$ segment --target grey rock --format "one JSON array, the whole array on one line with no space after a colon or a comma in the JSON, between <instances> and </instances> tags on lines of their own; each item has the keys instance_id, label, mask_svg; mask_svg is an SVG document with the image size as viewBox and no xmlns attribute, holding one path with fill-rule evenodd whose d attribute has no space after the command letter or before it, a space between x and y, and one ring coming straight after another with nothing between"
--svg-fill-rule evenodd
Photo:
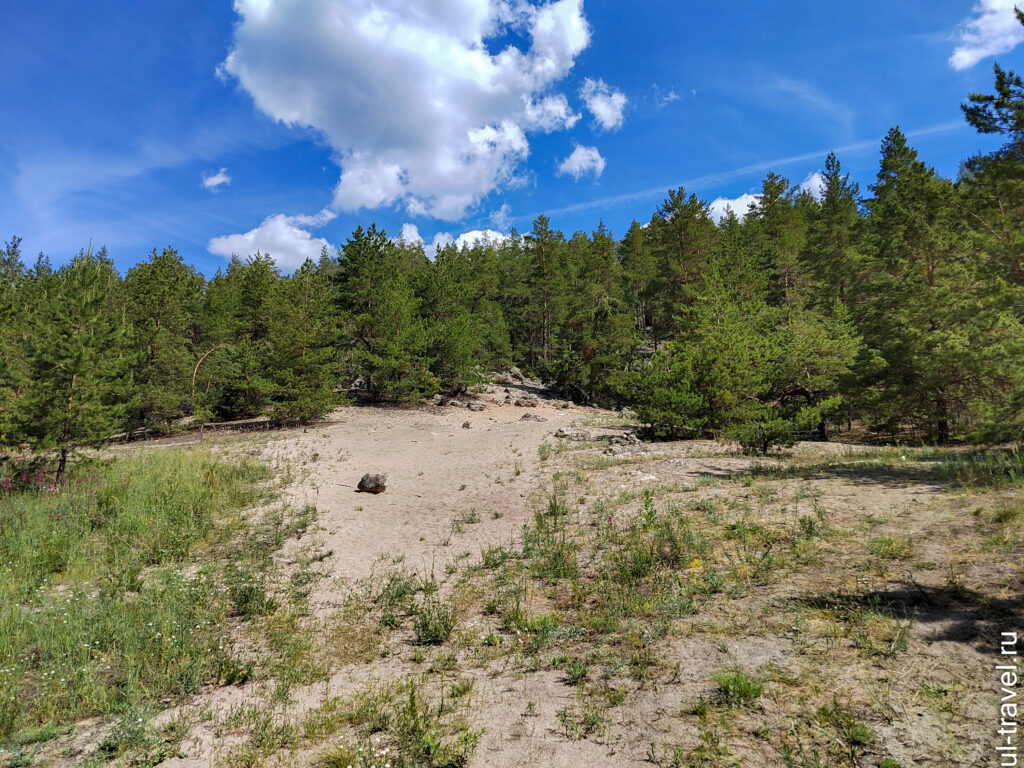
<instances>
[{"instance_id":1,"label":"grey rock","mask_svg":"<svg viewBox=\"0 0 1024 768\"><path fill-rule=\"evenodd\" d=\"M478 402L474 401L467 404L467 408L471 411L475 412L479 412L485 410L485 404Z\"/></svg>"},{"instance_id":2,"label":"grey rock","mask_svg":"<svg viewBox=\"0 0 1024 768\"><path fill-rule=\"evenodd\" d=\"M547 418L538 415L533 413L526 413L521 417L520 421L546 422Z\"/></svg>"},{"instance_id":3,"label":"grey rock","mask_svg":"<svg viewBox=\"0 0 1024 768\"><path fill-rule=\"evenodd\" d=\"M435 394L431 400L432 404L438 406L443 405L445 401L445 397L440 394Z\"/></svg>"},{"instance_id":4,"label":"grey rock","mask_svg":"<svg viewBox=\"0 0 1024 768\"><path fill-rule=\"evenodd\" d=\"M447 405L453 407L462 407L463 403L456 399L448 400Z\"/></svg>"},{"instance_id":5,"label":"grey rock","mask_svg":"<svg viewBox=\"0 0 1024 768\"><path fill-rule=\"evenodd\" d=\"M636 419L638 414L629 407L621 408L620 414L623 418L632 419Z\"/></svg>"},{"instance_id":6,"label":"grey rock","mask_svg":"<svg viewBox=\"0 0 1024 768\"><path fill-rule=\"evenodd\" d=\"M558 429L553 436L557 438L578 441L583 441L590 440L590 433L585 430L569 427L564 427Z\"/></svg>"},{"instance_id":7,"label":"grey rock","mask_svg":"<svg viewBox=\"0 0 1024 768\"><path fill-rule=\"evenodd\" d=\"M388 477L385 473L366 473L359 482L358 486L358 490L362 492L377 494L385 491Z\"/></svg>"},{"instance_id":8,"label":"grey rock","mask_svg":"<svg viewBox=\"0 0 1024 768\"><path fill-rule=\"evenodd\" d=\"M462 427L464 429L470 429L471 427L471 423L470 421L467 421L463 422Z\"/></svg>"}]
</instances>

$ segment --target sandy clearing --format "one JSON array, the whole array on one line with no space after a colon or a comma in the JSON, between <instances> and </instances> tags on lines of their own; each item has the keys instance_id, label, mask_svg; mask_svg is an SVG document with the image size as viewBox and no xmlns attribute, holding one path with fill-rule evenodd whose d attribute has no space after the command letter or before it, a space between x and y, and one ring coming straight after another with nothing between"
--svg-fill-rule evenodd
<instances>
[{"instance_id":1,"label":"sandy clearing","mask_svg":"<svg viewBox=\"0 0 1024 768\"><path fill-rule=\"evenodd\" d=\"M311 598L315 611L328 611L345 593L338 583L367 577L384 560L402 558L405 566L424 574L439 572L460 552L478 553L484 545L504 543L516 536L531 513L530 496L542 483L547 470L539 465L538 447L560 427L598 415L595 409L554 407L545 403L529 409L485 401L487 410L474 413L463 407L437 407L412 410L369 407L348 408L336 414L334 423L286 433L267 442L263 450L267 458L307 464L308 477L287 490L291 502L317 506L322 548L333 553L324 565L331 578L321 581ZM388 476L387 492L377 495L355 491L359 480L365 472L385 472ZM452 534L455 517L475 512L480 522L462 526L463 532ZM521 420L526 412L548 419L544 422Z\"/></svg>"}]
</instances>

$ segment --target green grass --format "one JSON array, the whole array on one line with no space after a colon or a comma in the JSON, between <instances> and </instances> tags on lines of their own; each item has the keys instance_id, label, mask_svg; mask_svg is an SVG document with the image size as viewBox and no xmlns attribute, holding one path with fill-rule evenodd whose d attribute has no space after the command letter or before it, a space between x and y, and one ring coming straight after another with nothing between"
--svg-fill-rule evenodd
<instances>
[{"instance_id":1,"label":"green grass","mask_svg":"<svg viewBox=\"0 0 1024 768\"><path fill-rule=\"evenodd\" d=\"M716 671L714 677L718 687L717 694L720 700L727 706L731 708L737 708L747 706L761 696L764 690L764 683L760 678L749 676L739 668L735 667Z\"/></svg>"},{"instance_id":2,"label":"green grass","mask_svg":"<svg viewBox=\"0 0 1024 768\"><path fill-rule=\"evenodd\" d=\"M57 727L87 717L140 711L163 697L184 697L208 682L235 682L248 676L247 668L236 660L224 621L257 599L232 592L214 565L194 566L193 557L213 546L224 547L241 528L236 514L266 497L259 484L269 476L267 468L254 463L214 457L203 451L171 450L81 466L62 487L0 492L0 742L15 742L44 727Z\"/></svg>"}]
</instances>

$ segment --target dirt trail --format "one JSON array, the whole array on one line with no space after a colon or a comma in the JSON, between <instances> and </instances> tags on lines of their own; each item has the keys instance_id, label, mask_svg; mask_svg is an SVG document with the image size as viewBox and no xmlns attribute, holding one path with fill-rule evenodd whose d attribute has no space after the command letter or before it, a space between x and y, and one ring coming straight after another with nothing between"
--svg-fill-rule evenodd
<instances>
[{"instance_id":1,"label":"dirt trail","mask_svg":"<svg viewBox=\"0 0 1024 768\"><path fill-rule=\"evenodd\" d=\"M272 458L284 458L300 469L309 470L308 476L288 489L293 502L316 504L323 549L334 552L324 565L333 578L322 581L311 599L316 610L329 610L340 596L338 580L355 580L369 575L382 558L404 557L405 565L422 573L443 569L445 563L462 551L477 553L482 545L506 542L520 531L531 510L527 499L546 471L539 466L538 447L560 427L599 413L592 409L554 407L544 402L533 408L514 407L486 399L486 410L479 412L449 406L404 410L368 407L344 409L336 422L288 434L267 443L264 451ZM387 492L377 495L355 491L360 477L368 471L388 474ZM452 536L453 522L459 515L471 515L480 522L468 525L456 536ZM544 418L544 422L521 419L526 413Z\"/></svg>"}]
</instances>

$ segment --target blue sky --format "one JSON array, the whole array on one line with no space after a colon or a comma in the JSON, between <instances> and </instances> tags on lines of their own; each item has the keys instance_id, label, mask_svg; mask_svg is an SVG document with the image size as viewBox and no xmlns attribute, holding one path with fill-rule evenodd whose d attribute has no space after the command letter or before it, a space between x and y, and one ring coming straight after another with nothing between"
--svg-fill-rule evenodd
<instances>
[{"instance_id":1,"label":"blue sky","mask_svg":"<svg viewBox=\"0 0 1024 768\"><path fill-rule=\"evenodd\" d=\"M1013 17L1011 0L724 3L600 0L242 0L156 0L145 3L38 1L0 7L5 43L0 53L0 237L21 236L26 254L45 252L58 264L86 245L105 245L122 270L168 244L209 275L233 252L270 251L285 268L371 222L429 245L473 231L529 231L532 218L545 212L567 234L605 222L619 236L634 219L647 220L670 187L684 186L710 202L756 192L766 171L775 170L799 184L821 168L829 149L864 187L874 176L879 141L890 126L900 124L928 162L954 176L961 158L996 144L971 132L958 108L967 92L992 90L991 62L1024 70L1024 31Z\"/></svg>"}]
</instances>

